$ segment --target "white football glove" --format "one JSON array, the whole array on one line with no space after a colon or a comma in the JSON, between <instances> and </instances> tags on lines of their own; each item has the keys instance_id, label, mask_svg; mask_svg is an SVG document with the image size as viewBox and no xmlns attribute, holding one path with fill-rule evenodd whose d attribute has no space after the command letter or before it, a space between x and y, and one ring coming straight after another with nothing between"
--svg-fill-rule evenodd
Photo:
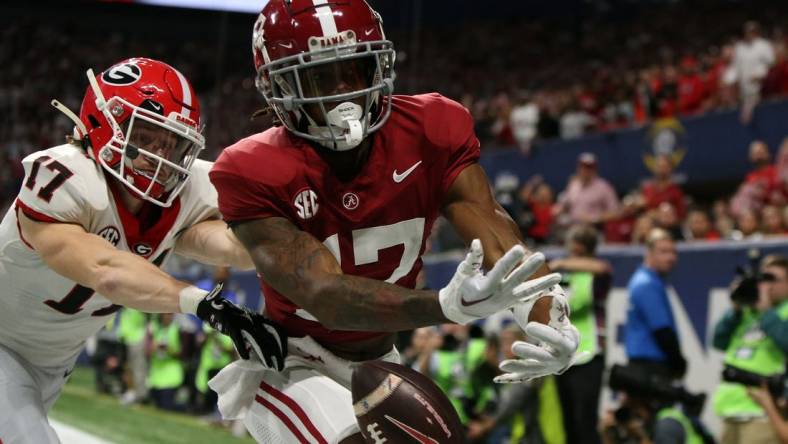
<instances>
[{"instance_id":1,"label":"white football glove","mask_svg":"<svg viewBox=\"0 0 788 444\"><path fill-rule=\"evenodd\" d=\"M493 268L485 275L480 271L483 260L483 250L480 240L474 239L466 257L459 265L455 274L447 286L439 291L439 299L442 310L447 319L459 324L465 324L491 315L514 306L519 300L534 297L560 282L560 274L554 273L532 280L526 280L544 264L545 258L543 254L537 253L525 258L526 252L522 246L516 245L497 261Z\"/></svg>"},{"instance_id":2,"label":"white football glove","mask_svg":"<svg viewBox=\"0 0 788 444\"><path fill-rule=\"evenodd\" d=\"M580 339L579 331L569 322L569 311L566 295L560 285L556 285L546 292L520 301L513 307L513 311L515 320L529 338L535 340L536 344L517 340L512 346L512 352L520 358L502 361L498 368L507 373L496 377L494 381L498 383L517 383L552 374L561 374L580 359L584 358L587 352L576 354ZM536 300L545 296L552 296L549 325L545 325L537 322L528 322L529 314Z\"/></svg>"}]
</instances>

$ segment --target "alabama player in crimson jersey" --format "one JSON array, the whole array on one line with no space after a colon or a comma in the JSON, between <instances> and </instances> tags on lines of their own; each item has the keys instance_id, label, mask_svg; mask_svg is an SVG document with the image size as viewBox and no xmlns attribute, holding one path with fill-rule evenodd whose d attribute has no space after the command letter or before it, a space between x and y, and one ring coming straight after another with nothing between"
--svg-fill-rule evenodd
<instances>
[{"instance_id":1,"label":"alabama player in crimson jersey","mask_svg":"<svg viewBox=\"0 0 788 444\"><path fill-rule=\"evenodd\" d=\"M208 263L252 268L250 257L219 218L215 190L207 179L211 163L195 159L205 143L200 131L200 107L191 85L179 71L161 62L143 58L123 60L96 77L88 70L89 85L79 117L56 101L52 103L77 124L71 142L31 154L23 160L26 175L17 200L0 224L0 442L7 444L43 444L60 442L46 418L86 339L97 332L122 305L149 312L191 312L232 338L241 357L249 358L250 348L269 367L282 367L287 346L276 325L220 297L220 287L209 293L168 276L158 268L174 252Z\"/></svg>"},{"instance_id":2,"label":"alabama player in crimson jersey","mask_svg":"<svg viewBox=\"0 0 788 444\"><path fill-rule=\"evenodd\" d=\"M568 322L565 296L558 283L560 276L548 272L541 254L526 255L516 226L492 197L485 173L478 164L479 145L470 115L461 105L437 94L393 96L393 44L385 39L380 18L363 0L271 0L263 9L254 27L253 42L258 88L282 125L245 139L224 150L209 175L218 190L220 212L250 253L261 278L268 316L284 325L292 340L284 373L264 372L252 398L239 399L227 382L244 380L243 371L230 378L231 367L213 385L229 404L251 402L243 420L258 441L269 443L362 443L348 389L354 362L372 359L398 360L392 332L448 322L467 323L513 307L516 318L537 344L517 343L513 351L523 359L503 361L498 382L516 382L565 370L572 362L579 338L576 329ZM413 289L428 235L437 216L442 213L472 247L449 284L438 292ZM538 299L534 318L543 322L529 322L530 311ZM232 414L243 410L231 405L224 410Z\"/></svg>"}]
</instances>

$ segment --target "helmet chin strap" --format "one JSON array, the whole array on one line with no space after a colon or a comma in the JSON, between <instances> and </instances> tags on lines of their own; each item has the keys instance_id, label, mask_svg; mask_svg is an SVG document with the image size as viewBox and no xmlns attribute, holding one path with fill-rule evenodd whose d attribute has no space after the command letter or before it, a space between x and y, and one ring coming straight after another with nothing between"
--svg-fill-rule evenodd
<instances>
[{"instance_id":1,"label":"helmet chin strap","mask_svg":"<svg viewBox=\"0 0 788 444\"><path fill-rule=\"evenodd\" d=\"M364 127L361 122L363 115L363 110L361 106L352 102L343 102L325 114L327 126L318 126L313 123L308 128L309 133L322 139L319 143L325 147L339 151L343 151L352 149L359 145L363 139ZM344 140L335 138L337 133L344 135Z\"/></svg>"}]
</instances>

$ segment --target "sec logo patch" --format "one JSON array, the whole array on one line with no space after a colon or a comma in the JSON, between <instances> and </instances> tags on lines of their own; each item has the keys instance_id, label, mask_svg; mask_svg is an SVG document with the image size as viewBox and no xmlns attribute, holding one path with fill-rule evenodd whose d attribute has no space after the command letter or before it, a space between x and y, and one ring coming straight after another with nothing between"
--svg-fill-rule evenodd
<instances>
[{"instance_id":1,"label":"sec logo patch","mask_svg":"<svg viewBox=\"0 0 788 444\"><path fill-rule=\"evenodd\" d=\"M319 208L317 195L312 189L304 189L298 193L294 199L293 203L296 209L297 215L303 220L309 219L315 216Z\"/></svg>"},{"instance_id":2,"label":"sec logo patch","mask_svg":"<svg viewBox=\"0 0 788 444\"><path fill-rule=\"evenodd\" d=\"M112 226L108 226L101 229L98 233L98 235L106 240L114 246L118 245L120 239L120 235L119 231L116 227Z\"/></svg>"}]
</instances>

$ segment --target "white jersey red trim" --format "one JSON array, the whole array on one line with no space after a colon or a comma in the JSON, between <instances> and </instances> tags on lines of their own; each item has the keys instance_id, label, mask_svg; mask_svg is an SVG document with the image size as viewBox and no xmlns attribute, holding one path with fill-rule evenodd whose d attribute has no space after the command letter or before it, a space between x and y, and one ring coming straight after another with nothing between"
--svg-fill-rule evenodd
<instances>
[{"instance_id":1,"label":"white jersey red trim","mask_svg":"<svg viewBox=\"0 0 788 444\"><path fill-rule=\"evenodd\" d=\"M174 250L177 234L200 221L219 218L216 201L216 193L207 176L211 163L199 160L194 163L190 180L179 197L178 204L163 210L157 223L143 231L136 220L117 204L102 169L79 148L71 145L63 145L34 153L22 160L26 175L15 205L8 211L0 224L0 344L15 352L34 366L52 367L67 362L78 354L86 338L98 332L118 307L101 295L58 274L46 265L36 250L22 237L18 219L18 211L37 221L76 224L89 232L100 236L121 250L134 252L161 266Z\"/></svg>"}]
</instances>

